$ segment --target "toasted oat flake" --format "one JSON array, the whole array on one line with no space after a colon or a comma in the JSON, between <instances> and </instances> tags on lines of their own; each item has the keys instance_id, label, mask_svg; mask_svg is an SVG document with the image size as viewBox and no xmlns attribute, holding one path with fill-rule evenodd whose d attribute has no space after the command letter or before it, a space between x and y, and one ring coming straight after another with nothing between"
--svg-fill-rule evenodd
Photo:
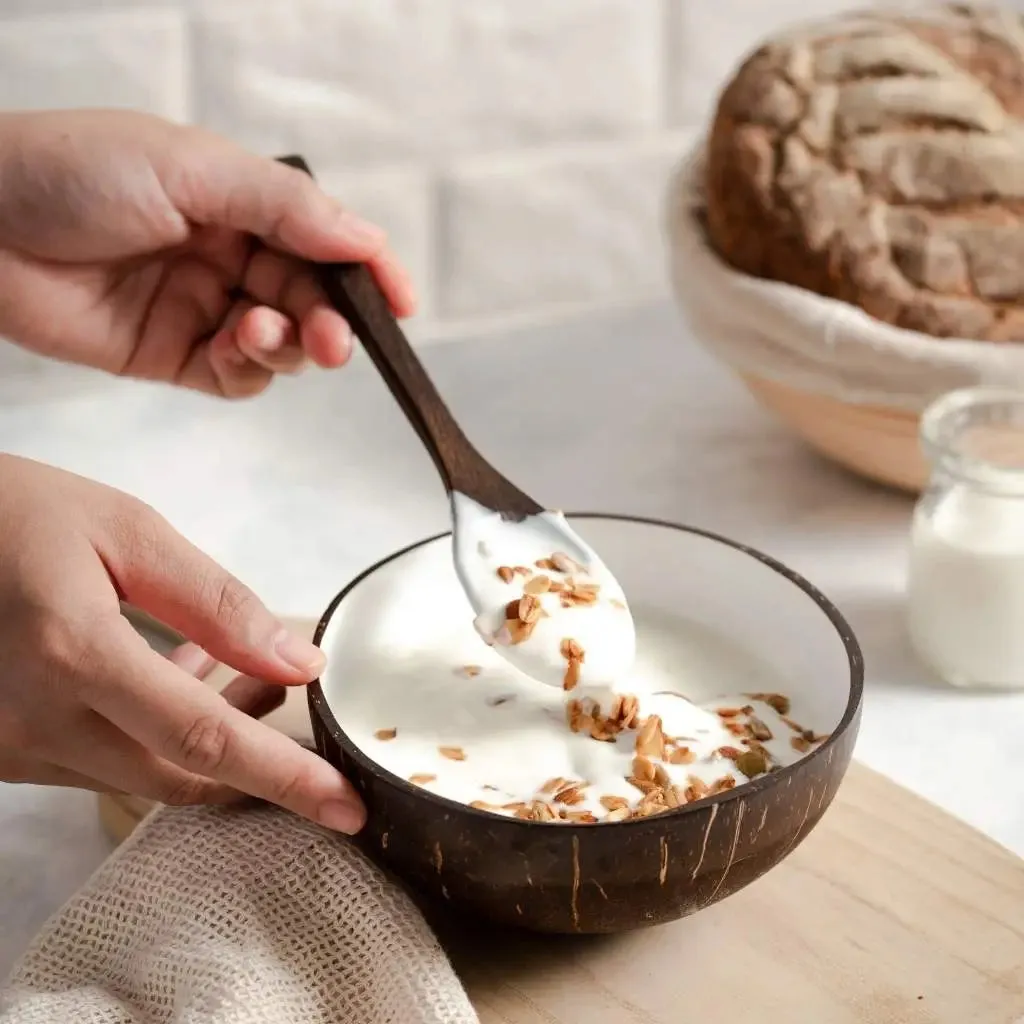
<instances>
[{"instance_id":1,"label":"toasted oat flake","mask_svg":"<svg viewBox=\"0 0 1024 1024\"><path fill-rule=\"evenodd\" d=\"M526 566L519 565L513 568L513 573L518 576L529 577L533 575L531 568Z\"/></svg>"},{"instance_id":2,"label":"toasted oat flake","mask_svg":"<svg viewBox=\"0 0 1024 1024\"><path fill-rule=\"evenodd\" d=\"M709 788L709 795L715 795L735 788L736 784L736 779L731 776L724 776L715 781Z\"/></svg>"},{"instance_id":3,"label":"toasted oat flake","mask_svg":"<svg viewBox=\"0 0 1024 1024\"><path fill-rule=\"evenodd\" d=\"M550 590L552 581L549 577L543 574L538 574L529 579L524 585L524 594L536 596L544 594Z\"/></svg>"},{"instance_id":4,"label":"toasted oat flake","mask_svg":"<svg viewBox=\"0 0 1024 1024\"><path fill-rule=\"evenodd\" d=\"M803 735L792 737L790 741L791 747L795 750L801 753L806 753L811 749L812 743Z\"/></svg>"},{"instance_id":5,"label":"toasted oat flake","mask_svg":"<svg viewBox=\"0 0 1024 1024\"><path fill-rule=\"evenodd\" d=\"M440 755L449 760L460 762L466 760L466 755L462 747L454 746L440 746L438 749Z\"/></svg>"},{"instance_id":6,"label":"toasted oat flake","mask_svg":"<svg viewBox=\"0 0 1024 1024\"><path fill-rule=\"evenodd\" d=\"M685 790L686 802L690 802L701 799L709 795L710 790L708 786L700 777L690 775L687 780L687 786Z\"/></svg>"},{"instance_id":7,"label":"toasted oat flake","mask_svg":"<svg viewBox=\"0 0 1024 1024\"><path fill-rule=\"evenodd\" d=\"M693 763L696 759L694 752L685 746L675 746L672 750L669 756L669 763L675 765L681 765Z\"/></svg>"},{"instance_id":8,"label":"toasted oat flake","mask_svg":"<svg viewBox=\"0 0 1024 1024\"><path fill-rule=\"evenodd\" d=\"M534 595L525 593L518 602L517 613L518 619L524 623L531 624L536 622L540 617L543 610L540 600Z\"/></svg>"},{"instance_id":9,"label":"toasted oat flake","mask_svg":"<svg viewBox=\"0 0 1024 1024\"><path fill-rule=\"evenodd\" d=\"M620 796L612 795L605 795L600 798L600 803L603 808L609 811L613 811L624 808L628 809L629 805L629 801Z\"/></svg>"},{"instance_id":10,"label":"toasted oat flake","mask_svg":"<svg viewBox=\"0 0 1024 1024\"><path fill-rule=\"evenodd\" d=\"M770 728L761 719L754 715L750 715L747 724L752 738L759 742L769 741L773 739L773 734Z\"/></svg>"},{"instance_id":11,"label":"toasted oat flake","mask_svg":"<svg viewBox=\"0 0 1024 1024\"><path fill-rule=\"evenodd\" d=\"M582 702L576 699L572 699L566 703L566 710L567 722L572 732L577 733L583 731L585 715Z\"/></svg>"},{"instance_id":12,"label":"toasted oat flake","mask_svg":"<svg viewBox=\"0 0 1024 1024\"><path fill-rule=\"evenodd\" d=\"M537 568L548 571L557 571L555 564L550 558L543 558L538 560L534 563Z\"/></svg>"},{"instance_id":13,"label":"toasted oat flake","mask_svg":"<svg viewBox=\"0 0 1024 1024\"><path fill-rule=\"evenodd\" d=\"M537 821L551 821L556 819L557 815L553 808L545 802L537 800L532 803L530 809L533 819Z\"/></svg>"},{"instance_id":14,"label":"toasted oat flake","mask_svg":"<svg viewBox=\"0 0 1024 1024\"><path fill-rule=\"evenodd\" d=\"M634 757L632 764L632 771L635 778L645 781L654 781L656 777L656 767L648 758L642 755L638 755Z\"/></svg>"},{"instance_id":15,"label":"toasted oat flake","mask_svg":"<svg viewBox=\"0 0 1024 1024\"><path fill-rule=\"evenodd\" d=\"M563 638L560 643L560 653L563 658L567 660L576 660L581 662L585 660L585 652L581 645L575 640L571 638Z\"/></svg>"},{"instance_id":16,"label":"toasted oat flake","mask_svg":"<svg viewBox=\"0 0 1024 1024\"><path fill-rule=\"evenodd\" d=\"M477 665L469 664L460 667L457 671L467 677L472 678L481 674L482 670L481 666Z\"/></svg>"},{"instance_id":17,"label":"toasted oat flake","mask_svg":"<svg viewBox=\"0 0 1024 1024\"><path fill-rule=\"evenodd\" d=\"M563 678L563 690L568 691L575 689L579 682L580 676L580 660L573 659L568 661Z\"/></svg>"},{"instance_id":18,"label":"toasted oat flake","mask_svg":"<svg viewBox=\"0 0 1024 1024\"><path fill-rule=\"evenodd\" d=\"M592 824L598 821L597 817L592 813L588 811L582 811L562 810L559 815L561 819L568 822Z\"/></svg>"},{"instance_id":19,"label":"toasted oat flake","mask_svg":"<svg viewBox=\"0 0 1024 1024\"><path fill-rule=\"evenodd\" d=\"M550 557L550 561L553 567L558 571L565 574L583 571L583 567L569 556L562 552L554 552Z\"/></svg>"},{"instance_id":20,"label":"toasted oat flake","mask_svg":"<svg viewBox=\"0 0 1024 1024\"><path fill-rule=\"evenodd\" d=\"M616 732L607 722L595 719L591 723L589 731L591 738L600 742L615 742Z\"/></svg>"},{"instance_id":21,"label":"toasted oat flake","mask_svg":"<svg viewBox=\"0 0 1024 1024\"><path fill-rule=\"evenodd\" d=\"M612 598L609 602L612 606L618 609L625 610L627 606L624 602L616 598Z\"/></svg>"},{"instance_id":22,"label":"toasted oat flake","mask_svg":"<svg viewBox=\"0 0 1024 1024\"><path fill-rule=\"evenodd\" d=\"M549 795L554 793L565 787L568 781L561 777L555 777L546 781L540 788L538 792L545 795Z\"/></svg>"},{"instance_id":23,"label":"toasted oat flake","mask_svg":"<svg viewBox=\"0 0 1024 1024\"><path fill-rule=\"evenodd\" d=\"M513 569L508 566L501 566L497 568L496 573L503 583L511 583L515 574Z\"/></svg>"},{"instance_id":24,"label":"toasted oat flake","mask_svg":"<svg viewBox=\"0 0 1024 1024\"><path fill-rule=\"evenodd\" d=\"M613 706L611 717L622 729L634 729L638 726L639 710L639 701L637 697L628 694L618 696Z\"/></svg>"},{"instance_id":25,"label":"toasted oat flake","mask_svg":"<svg viewBox=\"0 0 1024 1024\"><path fill-rule=\"evenodd\" d=\"M746 695L751 699L768 705L781 716L785 716L790 713L791 705L789 698L784 695L776 693L750 693Z\"/></svg>"},{"instance_id":26,"label":"toasted oat flake","mask_svg":"<svg viewBox=\"0 0 1024 1024\"><path fill-rule=\"evenodd\" d=\"M437 777L435 774L425 773L420 774L415 774L409 777L408 780L411 784L423 786L435 781Z\"/></svg>"},{"instance_id":27,"label":"toasted oat flake","mask_svg":"<svg viewBox=\"0 0 1024 1024\"><path fill-rule=\"evenodd\" d=\"M603 819L606 822L615 822L627 820L632 815L627 805L610 810Z\"/></svg>"},{"instance_id":28,"label":"toasted oat flake","mask_svg":"<svg viewBox=\"0 0 1024 1024\"><path fill-rule=\"evenodd\" d=\"M554 795L554 802L568 805L575 805L584 802L585 798L579 784L574 784L564 788Z\"/></svg>"},{"instance_id":29,"label":"toasted oat flake","mask_svg":"<svg viewBox=\"0 0 1024 1024\"><path fill-rule=\"evenodd\" d=\"M389 741L394 739L397 735L397 728L384 728L377 730L374 734L375 738L380 741Z\"/></svg>"},{"instance_id":30,"label":"toasted oat flake","mask_svg":"<svg viewBox=\"0 0 1024 1024\"><path fill-rule=\"evenodd\" d=\"M528 639L535 629L536 624L536 620L529 622L524 622L518 619L506 621L505 626L508 632L511 644L516 645L521 643Z\"/></svg>"},{"instance_id":31,"label":"toasted oat flake","mask_svg":"<svg viewBox=\"0 0 1024 1024\"><path fill-rule=\"evenodd\" d=\"M635 743L636 753L660 760L664 760L665 740L662 728L662 721L659 715L650 715L641 725Z\"/></svg>"}]
</instances>

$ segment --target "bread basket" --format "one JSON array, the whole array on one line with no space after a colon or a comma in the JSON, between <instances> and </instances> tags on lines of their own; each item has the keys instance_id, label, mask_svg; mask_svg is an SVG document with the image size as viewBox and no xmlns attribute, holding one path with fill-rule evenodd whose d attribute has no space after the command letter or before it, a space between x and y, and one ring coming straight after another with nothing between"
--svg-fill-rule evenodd
<instances>
[{"instance_id":1,"label":"bread basket","mask_svg":"<svg viewBox=\"0 0 1024 1024\"><path fill-rule=\"evenodd\" d=\"M936 337L879 322L854 306L791 285L747 276L732 269L710 248L703 225L703 192L704 145L702 141L685 157L671 181L667 209L670 269L673 291L696 340L734 371L762 404L814 448L836 462L870 479L914 493L923 487L928 473L916 441L920 413L938 396L953 389L981 385L1024 388L1024 345Z\"/></svg>"}]
</instances>

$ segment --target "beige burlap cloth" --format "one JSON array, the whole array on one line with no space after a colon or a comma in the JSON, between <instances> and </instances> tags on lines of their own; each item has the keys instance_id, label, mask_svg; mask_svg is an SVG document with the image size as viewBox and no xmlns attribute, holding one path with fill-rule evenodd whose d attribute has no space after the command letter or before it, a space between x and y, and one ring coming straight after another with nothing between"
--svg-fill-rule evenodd
<instances>
[{"instance_id":1,"label":"beige burlap cloth","mask_svg":"<svg viewBox=\"0 0 1024 1024\"><path fill-rule=\"evenodd\" d=\"M0 994L0 1021L4 1024L435 1024L474 1024L478 1018L439 944L409 897L346 841L275 809L265 807L231 811L207 809L161 810L147 820L43 930Z\"/></svg>"}]
</instances>

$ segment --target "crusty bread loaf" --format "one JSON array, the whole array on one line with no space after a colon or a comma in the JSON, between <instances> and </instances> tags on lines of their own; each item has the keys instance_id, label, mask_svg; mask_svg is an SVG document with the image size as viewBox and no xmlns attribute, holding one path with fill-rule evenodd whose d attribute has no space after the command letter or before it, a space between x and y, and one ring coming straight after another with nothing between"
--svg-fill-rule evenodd
<instances>
[{"instance_id":1,"label":"crusty bread loaf","mask_svg":"<svg viewBox=\"0 0 1024 1024\"><path fill-rule=\"evenodd\" d=\"M865 12L797 28L768 42L748 58L722 94L709 140L706 183L707 227L711 243L724 260L745 273L793 284L855 304L878 319L938 336L1024 342L1024 18L1006 9L952 5L911 13Z\"/></svg>"}]
</instances>

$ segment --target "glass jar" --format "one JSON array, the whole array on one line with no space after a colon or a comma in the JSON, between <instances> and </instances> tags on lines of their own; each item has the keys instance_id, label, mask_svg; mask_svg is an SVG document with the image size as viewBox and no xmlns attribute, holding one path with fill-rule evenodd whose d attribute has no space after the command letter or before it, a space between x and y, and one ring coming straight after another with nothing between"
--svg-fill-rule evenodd
<instances>
[{"instance_id":1,"label":"glass jar","mask_svg":"<svg viewBox=\"0 0 1024 1024\"><path fill-rule=\"evenodd\" d=\"M920 658L953 686L1024 689L1024 391L982 387L953 391L932 404L923 415L920 428L921 445L931 467L931 478L915 509L912 526L908 582L908 613L910 638Z\"/></svg>"}]
</instances>

